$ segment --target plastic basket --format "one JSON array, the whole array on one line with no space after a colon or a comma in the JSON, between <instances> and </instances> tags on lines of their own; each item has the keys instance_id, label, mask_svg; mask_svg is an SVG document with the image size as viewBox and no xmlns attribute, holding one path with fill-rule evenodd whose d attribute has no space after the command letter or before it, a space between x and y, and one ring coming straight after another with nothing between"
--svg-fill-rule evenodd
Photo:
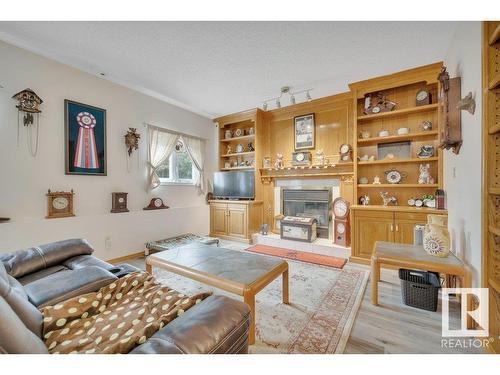
<instances>
[{"instance_id":1,"label":"plastic basket","mask_svg":"<svg viewBox=\"0 0 500 375\"><path fill-rule=\"evenodd\" d=\"M399 269L399 277L401 281L403 303L409 306L430 311L437 311L439 287L441 287L439 274L433 272L405 269Z\"/></svg>"}]
</instances>

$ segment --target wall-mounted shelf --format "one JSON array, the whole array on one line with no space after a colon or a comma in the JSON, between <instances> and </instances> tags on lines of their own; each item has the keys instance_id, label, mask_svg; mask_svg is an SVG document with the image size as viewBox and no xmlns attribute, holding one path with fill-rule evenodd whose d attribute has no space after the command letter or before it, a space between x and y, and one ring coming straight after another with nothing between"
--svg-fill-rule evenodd
<instances>
[{"instance_id":1,"label":"wall-mounted shelf","mask_svg":"<svg viewBox=\"0 0 500 375\"><path fill-rule=\"evenodd\" d=\"M438 108L438 104L437 103L433 104L425 105L421 106L413 107L386 112L376 114L357 116L358 126L360 122L373 120L377 119L394 117L406 115L414 113L425 112L436 110Z\"/></svg>"},{"instance_id":2,"label":"wall-mounted shelf","mask_svg":"<svg viewBox=\"0 0 500 375\"><path fill-rule=\"evenodd\" d=\"M437 188L440 186L437 184L358 184L359 189L360 188L385 188L389 189L396 188L423 188L421 189L428 188Z\"/></svg>"},{"instance_id":3,"label":"wall-mounted shelf","mask_svg":"<svg viewBox=\"0 0 500 375\"><path fill-rule=\"evenodd\" d=\"M227 142L243 140L248 140L256 138L254 134L251 135L247 135L238 137L227 138L220 139L220 142Z\"/></svg>"},{"instance_id":4,"label":"wall-mounted shelf","mask_svg":"<svg viewBox=\"0 0 500 375\"><path fill-rule=\"evenodd\" d=\"M221 158L235 157L249 155L254 155L255 153L255 151L247 151L249 152L233 153L229 154L225 154L221 155Z\"/></svg>"},{"instance_id":5,"label":"wall-mounted shelf","mask_svg":"<svg viewBox=\"0 0 500 375\"><path fill-rule=\"evenodd\" d=\"M358 145L361 146L369 145L378 144L390 143L398 141L408 141L424 139L429 138L435 138L439 132L436 131L422 131L424 132L412 133L404 135L396 135L384 137L375 137L364 139L358 139Z\"/></svg>"},{"instance_id":6,"label":"wall-mounted shelf","mask_svg":"<svg viewBox=\"0 0 500 375\"><path fill-rule=\"evenodd\" d=\"M252 166L242 166L240 167L235 167L225 168L221 168L221 171L239 170L252 170L255 168Z\"/></svg>"},{"instance_id":7,"label":"wall-mounted shelf","mask_svg":"<svg viewBox=\"0 0 500 375\"><path fill-rule=\"evenodd\" d=\"M369 161L362 161L358 162L358 165L367 165L388 164L410 163L423 163L435 161L437 161L440 159L437 157L431 157L427 158L422 158L400 159L388 159Z\"/></svg>"}]
</instances>

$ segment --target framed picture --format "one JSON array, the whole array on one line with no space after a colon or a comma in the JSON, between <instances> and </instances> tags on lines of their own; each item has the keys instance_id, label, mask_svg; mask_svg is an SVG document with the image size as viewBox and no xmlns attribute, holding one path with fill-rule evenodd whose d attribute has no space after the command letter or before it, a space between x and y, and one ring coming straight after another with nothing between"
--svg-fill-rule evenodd
<instances>
[{"instance_id":1,"label":"framed picture","mask_svg":"<svg viewBox=\"0 0 500 375\"><path fill-rule=\"evenodd\" d=\"M306 114L308 115L299 116L294 118L294 132L295 146L295 150L310 149L315 148L315 131L314 114Z\"/></svg>"},{"instance_id":2,"label":"framed picture","mask_svg":"<svg viewBox=\"0 0 500 375\"><path fill-rule=\"evenodd\" d=\"M72 101L65 99L65 174L107 176L106 161L106 110L88 105Z\"/></svg>"}]
</instances>

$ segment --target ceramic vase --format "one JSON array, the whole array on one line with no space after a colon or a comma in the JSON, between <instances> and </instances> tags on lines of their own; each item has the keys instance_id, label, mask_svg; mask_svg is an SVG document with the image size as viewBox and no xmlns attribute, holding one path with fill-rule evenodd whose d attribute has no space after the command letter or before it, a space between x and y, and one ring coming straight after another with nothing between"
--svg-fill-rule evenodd
<instances>
[{"instance_id":1,"label":"ceramic vase","mask_svg":"<svg viewBox=\"0 0 500 375\"><path fill-rule=\"evenodd\" d=\"M446 217L441 215L428 215L428 222L425 226L423 240L423 245L424 249L428 254L439 257L447 257L450 250L450 235L446 223Z\"/></svg>"}]
</instances>

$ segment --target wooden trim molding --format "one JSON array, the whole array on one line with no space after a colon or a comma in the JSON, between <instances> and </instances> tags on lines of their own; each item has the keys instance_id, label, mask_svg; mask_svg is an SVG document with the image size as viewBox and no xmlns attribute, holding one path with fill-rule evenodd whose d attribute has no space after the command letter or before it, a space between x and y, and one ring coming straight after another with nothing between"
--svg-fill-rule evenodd
<instances>
[{"instance_id":1,"label":"wooden trim molding","mask_svg":"<svg viewBox=\"0 0 500 375\"><path fill-rule=\"evenodd\" d=\"M134 253L120 257L114 258L105 261L112 264L117 264L128 260L135 259L141 256L144 256L144 252L136 252Z\"/></svg>"}]
</instances>

